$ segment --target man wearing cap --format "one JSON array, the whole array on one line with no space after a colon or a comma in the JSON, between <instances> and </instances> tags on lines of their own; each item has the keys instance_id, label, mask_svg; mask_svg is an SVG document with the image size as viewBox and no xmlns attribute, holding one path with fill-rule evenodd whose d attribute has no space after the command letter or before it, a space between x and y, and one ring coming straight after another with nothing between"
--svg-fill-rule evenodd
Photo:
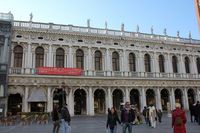
<instances>
[{"instance_id":1,"label":"man wearing cap","mask_svg":"<svg viewBox=\"0 0 200 133\"><path fill-rule=\"evenodd\" d=\"M186 127L185 125L187 120L186 118L185 111L181 109L181 107L180 103L176 103L176 108L177 109L173 110L172 115L172 128L174 128L174 133L186 133Z\"/></svg>"},{"instance_id":2,"label":"man wearing cap","mask_svg":"<svg viewBox=\"0 0 200 133\"><path fill-rule=\"evenodd\" d=\"M71 131L71 129L69 125L70 125L71 118L67 107L67 104L63 105L63 108L61 110L61 133L70 133Z\"/></svg>"}]
</instances>

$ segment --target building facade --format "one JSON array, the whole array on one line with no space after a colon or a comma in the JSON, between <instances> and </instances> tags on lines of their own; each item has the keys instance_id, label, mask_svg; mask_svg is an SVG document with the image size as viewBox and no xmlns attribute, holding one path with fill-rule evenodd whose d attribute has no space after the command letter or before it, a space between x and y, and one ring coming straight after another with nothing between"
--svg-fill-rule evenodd
<instances>
[{"instance_id":1,"label":"building facade","mask_svg":"<svg viewBox=\"0 0 200 133\"><path fill-rule=\"evenodd\" d=\"M121 30L109 30L106 25L104 29L92 28L88 23L88 27L82 27L70 25L59 25L51 23L37 23L30 20L29 22L23 21L14 21L13 28L11 51L11 64L9 70L8 105L8 111L13 113L18 112L51 112L54 103L63 99L68 103L69 109L72 116L77 114L94 115L100 113L106 113L107 108L114 106L119 110L122 103L129 101L141 110L152 102L155 104L158 109L167 110L171 110L175 108L175 102L180 102L184 109L188 110L190 104L195 102L200 99L200 41L192 39L181 38L178 33L176 37L167 36L166 31L164 35L155 35L154 33L148 34L140 33L138 27L137 32L130 32L124 31L124 25L122 25ZM84 69L82 76L37 75L37 67L78 68ZM65 95L56 95L59 87L65 88Z\"/></svg>"},{"instance_id":2,"label":"building facade","mask_svg":"<svg viewBox=\"0 0 200 133\"><path fill-rule=\"evenodd\" d=\"M7 101L6 97L7 93L8 79L8 68L10 60L10 53L11 35L11 31L13 19L13 15L10 13L0 13L0 117L5 115L6 109L6 105Z\"/></svg>"}]
</instances>

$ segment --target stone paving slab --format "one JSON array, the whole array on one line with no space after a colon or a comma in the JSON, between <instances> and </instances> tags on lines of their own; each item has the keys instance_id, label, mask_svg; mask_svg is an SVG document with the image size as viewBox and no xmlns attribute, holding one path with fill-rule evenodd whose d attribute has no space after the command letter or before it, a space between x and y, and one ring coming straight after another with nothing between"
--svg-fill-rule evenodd
<instances>
[{"instance_id":1,"label":"stone paving slab","mask_svg":"<svg viewBox=\"0 0 200 133\"><path fill-rule=\"evenodd\" d=\"M93 117L83 116L77 116L72 118L71 127L72 125L72 133L106 133L106 116L97 116ZM52 122L51 122L48 124L44 125L34 124L26 126L22 126L21 124L18 124L14 126L0 126L0 133L52 133L52 127L53 129ZM173 133L173 131L171 127L171 118L170 118L165 115L164 114L163 122L157 124L157 128L153 129L154 128L149 127L145 124L137 125L133 125L133 133ZM197 123L191 123L189 120L186 125L187 127L187 133L200 133L200 126L197 125ZM118 125L117 133L122 133L121 125Z\"/></svg>"}]
</instances>

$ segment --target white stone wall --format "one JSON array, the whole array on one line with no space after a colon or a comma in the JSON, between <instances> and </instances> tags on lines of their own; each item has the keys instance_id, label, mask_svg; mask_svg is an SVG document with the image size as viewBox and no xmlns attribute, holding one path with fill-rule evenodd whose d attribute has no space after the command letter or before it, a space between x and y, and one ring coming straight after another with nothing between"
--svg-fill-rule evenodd
<instances>
[{"instance_id":1,"label":"white stone wall","mask_svg":"<svg viewBox=\"0 0 200 133\"><path fill-rule=\"evenodd\" d=\"M24 81L25 87L16 90L12 88L21 86L16 84L15 79L29 75L30 81L35 80L40 77L36 76L34 72L35 68L35 50L38 46L42 46L45 52L44 57L44 66L55 67L56 58L56 48L63 48L65 52L64 67L76 67L76 50L80 49L84 51L84 67L85 73L88 72L85 76L90 76L91 80L95 79L99 82L105 81L105 85L98 85L97 83L89 84L90 80L86 80L85 83L78 85L75 83L71 85L71 89L67 96L67 102L69 105L70 114L74 115L74 91L78 88L83 88L86 92L87 99L86 101L87 115L94 115L94 92L96 88L103 88L106 94L105 99L106 108L113 106L112 92L117 88L121 89L123 92L123 96L124 102L130 100L130 91L135 87L140 93L140 106L142 110L147 104L146 93L147 89L154 89L156 104L157 108L161 108L161 90L165 88L169 91L169 98L171 111L175 106L175 96L174 92L177 88L181 89L182 93L184 108L188 110L189 108L188 101L186 100L188 95L187 90L190 88L194 89L196 100L200 100L200 77L197 71L196 59L200 56L200 45L198 45L199 40L191 40L178 38L174 37L154 35L149 36L141 33L131 33L119 31L114 31L95 29L91 29L80 27L53 25L49 24L43 25L41 23L39 28L34 23L24 22L14 22L13 32L10 75L14 80L9 82L9 93L11 94L16 91L20 92L23 98L23 111L28 112L30 109L27 99L30 94L29 91L35 83L28 83L28 80ZM46 88L47 108L47 112L51 112L53 102L52 96L54 88L60 84L58 83L51 85L53 81L45 83L45 81L49 81L51 76L46 76L43 83L38 82L40 87L37 89ZM22 69L18 73L15 73L16 68L13 68L14 57L13 50L16 45L20 45L24 48ZM102 53L102 57L103 73L104 77L98 76L94 66L94 54L96 50L100 50ZM112 52L118 52L120 59L120 72L112 72ZM136 72L129 72L129 53L134 53L136 58ZM149 54L151 58L151 73L145 73L144 58L144 54ZM165 69L165 73L159 73L158 55L163 55L165 59L164 65ZM178 74L173 74L172 61L172 57L174 54L178 60ZM186 74L184 60L185 57L189 57L190 61L190 74ZM63 78L69 79L72 77L53 77L59 82ZM116 82L106 83L106 82L110 77L114 80L118 79ZM125 79L134 79L132 83L126 84ZM83 79L81 77L77 77L81 83ZM188 84L191 80L195 82L195 84ZM173 83L165 83L164 80L172 82ZM71 78L71 82L75 82L75 79ZM138 83L139 84L134 84L136 78ZM182 84L183 79L186 83L186 85ZM41 26L46 26L48 30L47 30ZM14 74L20 74L16 78ZM150 83L144 84L144 80ZM159 86L158 83L164 83ZM59 41L62 37L63 41ZM101 43L97 43L97 41L101 41ZM157 81L150 82L155 79ZM21 34L21 37L16 37ZM77 41L82 39L82 42ZM57 26L57 31L55 28Z\"/></svg>"}]
</instances>

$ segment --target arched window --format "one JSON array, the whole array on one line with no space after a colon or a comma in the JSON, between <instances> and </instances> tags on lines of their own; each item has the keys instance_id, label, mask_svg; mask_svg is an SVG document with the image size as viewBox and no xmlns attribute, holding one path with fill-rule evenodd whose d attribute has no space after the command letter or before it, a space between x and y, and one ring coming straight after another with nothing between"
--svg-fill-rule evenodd
<instances>
[{"instance_id":1,"label":"arched window","mask_svg":"<svg viewBox=\"0 0 200 133\"><path fill-rule=\"evenodd\" d=\"M172 57L172 61L173 73L178 73L177 58L178 57L174 56Z\"/></svg>"},{"instance_id":2,"label":"arched window","mask_svg":"<svg viewBox=\"0 0 200 133\"><path fill-rule=\"evenodd\" d=\"M144 58L145 72L151 72L151 62L150 55L149 54L145 54Z\"/></svg>"},{"instance_id":3,"label":"arched window","mask_svg":"<svg viewBox=\"0 0 200 133\"><path fill-rule=\"evenodd\" d=\"M200 57L199 59L198 57L196 62L198 74L200 74Z\"/></svg>"},{"instance_id":4,"label":"arched window","mask_svg":"<svg viewBox=\"0 0 200 133\"><path fill-rule=\"evenodd\" d=\"M84 69L84 52L80 49L79 48L76 52L76 67L79 68Z\"/></svg>"},{"instance_id":5,"label":"arched window","mask_svg":"<svg viewBox=\"0 0 200 133\"><path fill-rule=\"evenodd\" d=\"M165 72L164 61L165 63L164 56L163 55L159 55L159 69L161 73L164 73Z\"/></svg>"},{"instance_id":6,"label":"arched window","mask_svg":"<svg viewBox=\"0 0 200 133\"><path fill-rule=\"evenodd\" d=\"M119 62L119 54L117 52L113 52L112 57L112 63L113 71L120 71Z\"/></svg>"},{"instance_id":7,"label":"arched window","mask_svg":"<svg viewBox=\"0 0 200 133\"><path fill-rule=\"evenodd\" d=\"M188 57L185 57L185 69L186 73L190 73L190 61Z\"/></svg>"},{"instance_id":8,"label":"arched window","mask_svg":"<svg viewBox=\"0 0 200 133\"><path fill-rule=\"evenodd\" d=\"M37 47L35 51L35 65L36 69L38 67L43 67L44 65L44 51L43 47Z\"/></svg>"},{"instance_id":9,"label":"arched window","mask_svg":"<svg viewBox=\"0 0 200 133\"><path fill-rule=\"evenodd\" d=\"M95 52L95 70L99 71L102 70L102 53L98 50L96 51Z\"/></svg>"},{"instance_id":10,"label":"arched window","mask_svg":"<svg viewBox=\"0 0 200 133\"><path fill-rule=\"evenodd\" d=\"M135 58L135 54L134 53L130 53L129 56L129 67L130 71L136 71L136 64L135 61L136 63Z\"/></svg>"},{"instance_id":11,"label":"arched window","mask_svg":"<svg viewBox=\"0 0 200 133\"><path fill-rule=\"evenodd\" d=\"M17 45L14 49L14 67L20 67L21 68L22 67L23 53L23 47L22 47L18 45L18 47Z\"/></svg>"},{"instance_id":12,"label":"arched window","mask_svg":"<svg viewBox=\"0 0 200 133\"><path fill-rule=\"evenodd\" d=\"M56 67L58 67L63 68L64 66L64 50L62 48L58 48L56 51Z\"/></svg>"}]
</instances>

